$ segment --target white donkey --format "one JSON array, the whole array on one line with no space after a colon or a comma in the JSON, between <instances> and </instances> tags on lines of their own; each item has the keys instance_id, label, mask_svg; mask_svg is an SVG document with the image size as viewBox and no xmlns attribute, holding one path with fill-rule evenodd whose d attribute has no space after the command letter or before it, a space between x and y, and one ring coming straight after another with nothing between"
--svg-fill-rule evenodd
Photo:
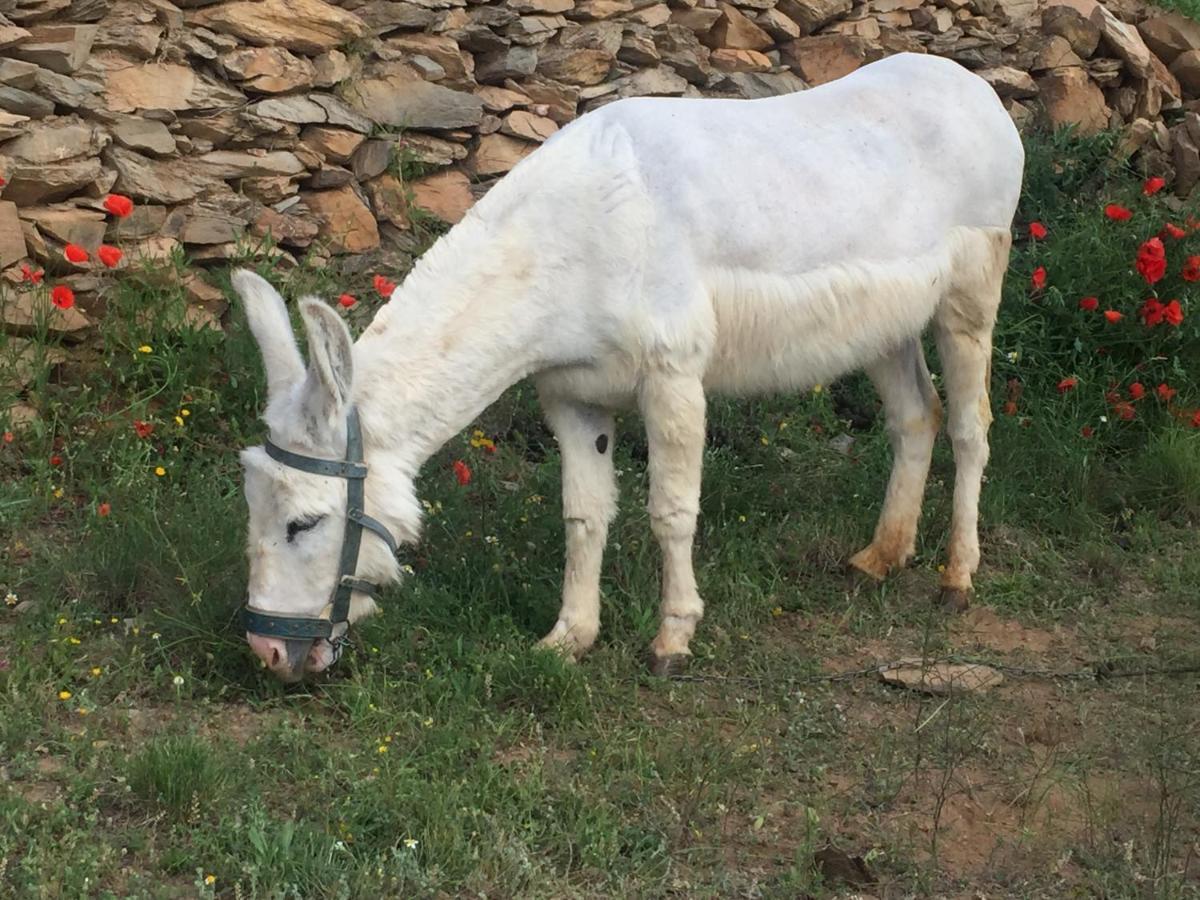
<instances>
[{"instance_id":1,"label":"white donkey","mask_svg":"<svg viewBox=\"0 0 1200 900\"><path fill-rule=\"evenodd\" d=\"M501 181L423 257L356 344L334 309L312 298L299 302L309 342L309 368L304 369L281 297L257 275L234 275L268 376L269 446L243 451L249 524L251 646L275 673L290 680L332 664L346 624L375 611L365 581L387 582L400 574L387 541L365 534L357 561L344 552L359 519L346 515L364 481L314 471L305 461L348 458L348 414L361 417L366 466L365 513L401 542L417 541L421 516L412 481L423 463L517 381L531 375L562 452L566 558L561 612L543 643L577 658L599 634L601 556L618 501L613 462L614 411L636 405L645 420L649 450L649 515L663 558L661 626L650 648L655 671L667 672L685 660L703 608L693 572L692 547L699 505L707 393L793 392L865 368L882 396L895 459L875 536L849 563L880 580L910 558L941 409L919 339L931 320L942 360L957 473L942 598L952 607L966 604L979 558L977 507L988 446L991 341L1025 161L1021 140L996 95L984 81L948 60L908 54L891 57L811 91L761 100L629 99L603 107L563 129ZM289 628L291 619L325 629Z\"/></svg>"}]
</instances>

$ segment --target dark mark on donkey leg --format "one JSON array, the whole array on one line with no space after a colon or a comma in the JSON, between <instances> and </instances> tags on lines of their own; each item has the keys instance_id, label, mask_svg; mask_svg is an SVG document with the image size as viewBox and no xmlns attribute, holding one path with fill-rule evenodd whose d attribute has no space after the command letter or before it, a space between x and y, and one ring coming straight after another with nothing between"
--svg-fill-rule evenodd
<instances>
[{"instance_id":1,"label":"dark mark on donkey leg","mask_svg":"<svg viewBox=\"0 0 1200 900\"><path fill-rule=\"evenodd\" d=\"M608 446L608 436L605 434L600 434L597 438L595 444L597 451L601 454L605 453Z\"/></svg>"}]
</instances>

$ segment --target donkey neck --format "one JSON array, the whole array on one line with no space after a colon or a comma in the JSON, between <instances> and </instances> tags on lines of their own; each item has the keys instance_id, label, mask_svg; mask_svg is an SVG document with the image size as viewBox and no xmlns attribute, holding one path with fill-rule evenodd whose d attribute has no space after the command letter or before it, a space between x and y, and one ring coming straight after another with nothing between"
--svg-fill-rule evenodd
<instances>
[{"instance_id":1,"label":"donkey neck","mask_svg":"<svg viewBox=\"0 0 1200 900\"><path fill-rule=\"evenodd\" d=\"M538 294L536 272L542 268L534 253L532 241L518 228L495 229L477 218L469 217L429 250L355 345L356 400L363 418L368 453L375 452L413 477L424 462L512 385L527 375L556 362L543 356L545 324L552 312Z\"/></svg>"}]
</instances>

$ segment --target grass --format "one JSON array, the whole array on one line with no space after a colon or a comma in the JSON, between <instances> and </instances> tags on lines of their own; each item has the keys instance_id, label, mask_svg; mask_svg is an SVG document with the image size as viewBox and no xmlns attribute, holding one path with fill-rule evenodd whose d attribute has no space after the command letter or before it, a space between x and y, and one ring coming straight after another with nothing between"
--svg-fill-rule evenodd
<instances>
[{"instance_id":1,"label":"grass","mask_svg":"<svg viewBox=\"0 0 1200 900\"><path fill-rule=\"evenodd\" d=\"M865 860L876 896L1200 897L1197 675L1127 675L1131 671L1196 666L1200 623L1195 586L1200 580L1200 432L1188 423L1200 400L1196 290L1176 273L1200 237L1167 246L1172 272L1159 286L1185 302L1181 326L1145 329L1136 316L1147 289L1129 266L1140 242L1187 213L1141 195L1138 175L1107 163L1108 140L1031 139L1028 183L994 356L992 455L982 508L984 554L975 613L947 620L930 605L944 548L954 468L944 440L935 455L916 561L879 587L848 581L842 562L870 536L891 462L872 390L859 376L802 396L712 403L696 573L708 604L690 680L664 682L646 675L641 656L656 627L657 562L646 515L645 444L638 421L627 417L615 448L623 499L605 563L602 639L579 666L530 648L557 615L562 543L557 455L526 385L517 385L475 425L498 442L489 456L460 436L425 468L419 493L431 505L425 540L406 556L416 573L361 630L332 677L289 690L266 677L232 624L245 584L238 448L259 438L263 384L256 353L237 309L223 334L182 327L184 296L168 269L127 273L111 291L102 340L53 370L42 364L20 395L42 415L0 448L0 587L32 605L0 614L0 894L21 897L834 897L847 888L813 857L829 844ZM867 676L827 679L905 655L981 657L1011 667L997 690L947 699L900 691ZM284 291L355 292L354 327L370 320L369 276L299 268ZM1114 326L1076 306L1089 293L1127 315ZM1113 409L1126 399L1135 380L1151 389L1126 422ZM1135 209L1131 223L1110 223L1100 211L1110 201ZM456 457L470 462L476 479L462 490L449 470ZM1024 225L1036 217L1050 228L1045 242L1026 240ZM1081 678L1022 674L1019 669L1086 672ZM1028 287L1036 266L1048 269L1046 289ZM1179 392L1166 404L1152 392L1160 382ZM1101 661L1122 677L1086 677Z\"/></svg>"}]
</instances>

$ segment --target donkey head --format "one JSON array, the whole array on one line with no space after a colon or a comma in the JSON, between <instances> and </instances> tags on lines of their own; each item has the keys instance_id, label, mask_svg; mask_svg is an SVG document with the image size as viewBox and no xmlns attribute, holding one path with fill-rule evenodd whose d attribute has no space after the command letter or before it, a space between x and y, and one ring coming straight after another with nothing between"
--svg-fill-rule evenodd
<instances>
[{"instance_id":1,"label":"donkey head","mask_svg":"<svg viewBox=\"0 0 1200 900\"><path fill-rule=\"evenodd\" d=\"M274 623L262 633L246 632L251 648L276 675L289 682L326 668L337 659L338 643L304 634L303 622L333 617L335 590L345 575L350 577L348 623L374 612L374 602L354 579L379 585L398 577L398 565L386 542L364 530L356 562L342 562L352 488L347 478L313 472L286 462L298 458L339 461L346 456L353 381L352 339L346 326L333 309L315 298L304 298L299 304L308 340L309 366L304 367L283 299L264 279L244 269L233 274L233 285L244 304L250 328L260 348L267 376L268 402L264 417L269 429L269 445L249 448L241 452L249 514L248 542L249 572L248 608Z\"/></svg>"}]
</instances>

